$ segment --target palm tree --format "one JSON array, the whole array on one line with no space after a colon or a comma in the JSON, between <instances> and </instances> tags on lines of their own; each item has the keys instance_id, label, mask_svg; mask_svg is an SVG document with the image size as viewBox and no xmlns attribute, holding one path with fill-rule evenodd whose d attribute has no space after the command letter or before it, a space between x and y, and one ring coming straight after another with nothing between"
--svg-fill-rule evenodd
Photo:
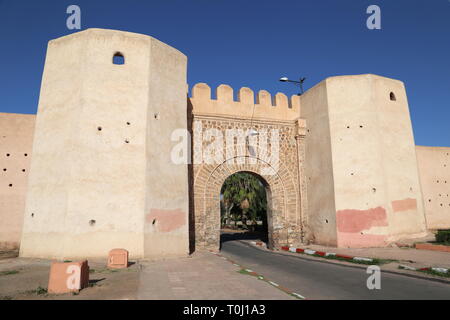
<instances>
[{"instance_id":1,"label":"palm tree","mask_svg":"<svg viewBox=\"0 0 450 320\"><path fill-rule=\"evenodd\" d=\"M239 216L243 224L244 228L247 228L247 220L252 220L251 229L254 230L258 220L262 218L267 209L266 192L264 185L255 175L245 172L239 172L228 177L224 183L221 192L222 218L222 225L228 225L230 220L232 211L236 212L239 209L240 214L234 214Z\"/></svg>"}]
</instances>

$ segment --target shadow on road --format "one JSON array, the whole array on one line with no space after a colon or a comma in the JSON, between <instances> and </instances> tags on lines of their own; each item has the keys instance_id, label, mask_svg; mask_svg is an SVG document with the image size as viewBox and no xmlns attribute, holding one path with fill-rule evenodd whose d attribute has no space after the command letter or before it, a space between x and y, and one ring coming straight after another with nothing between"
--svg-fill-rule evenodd
<instances>
[{"instance_id":1,"label":"shadow on road","mask_svg":"<svg viewBox=\"0 0 450 320\"><path fill-rule=\"evenodd\" d=\"M228 241L246 240L250 240L266 242L267 244L267 233L261 232L253 232L249 231L245 232L240 231L240 232L227 231L221 230L220 243L220 248L222 248L222 244Z\"/></svg>"}]
</instances>

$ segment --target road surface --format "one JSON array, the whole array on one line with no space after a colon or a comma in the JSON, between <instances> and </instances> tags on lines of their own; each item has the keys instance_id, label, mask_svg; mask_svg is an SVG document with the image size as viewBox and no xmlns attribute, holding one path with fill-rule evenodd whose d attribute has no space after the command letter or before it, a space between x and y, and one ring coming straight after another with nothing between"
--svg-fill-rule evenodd
<instances>
[{"instance_id":1,"label":"road surface","mask_svg":"<svg viewBox=\"0 0 450 320\"><path fill-rule=\"evenodd\" d=\"M331 263L327 261L319 261L299 256L293 256L259 249L235 239L232 234L222 234L221 254L281 285L309 299L445 299L450 299L450 284L430 280L420 279L381 271L381 289L368 290L366 283L369 276L364 268Z\"/></svg>"}]
</instances>

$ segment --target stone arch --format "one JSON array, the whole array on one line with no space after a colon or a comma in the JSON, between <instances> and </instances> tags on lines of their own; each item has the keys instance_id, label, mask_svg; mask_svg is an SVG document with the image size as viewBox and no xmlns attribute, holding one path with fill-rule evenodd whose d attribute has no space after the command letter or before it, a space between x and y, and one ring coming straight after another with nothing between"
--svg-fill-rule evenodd
<instances>
[{"instance_id":1,"label":"stone arch","mask_svg":"<svg viewBox=\"0 0 450 320\"><path fill-rule=\"evenodd\" d=\"M300 227L298 213L300 209L298 185L291 173L281 162L277 170L271 166L269 162L264 159L246 154L231 157L219 164L201 164L194 178L195 235L195 246L216 251L220 248L220 190L225 180L234 173L241 172L250 172L260 177L266 184L266 190L268 190L268 210L267 215L269 231L269 247L278 247L284 244L290 244L300 239Z\"/></svg>"}]
</instances>

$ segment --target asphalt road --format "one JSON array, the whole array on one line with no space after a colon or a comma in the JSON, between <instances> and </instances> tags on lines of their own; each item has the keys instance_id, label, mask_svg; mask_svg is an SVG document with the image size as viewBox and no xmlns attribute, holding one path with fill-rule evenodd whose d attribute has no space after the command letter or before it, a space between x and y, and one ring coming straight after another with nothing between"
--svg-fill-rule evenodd
<instances>
[{"instance_id":1,"label":"asphalt road","mask_svg":"<svg viewBox=\"0 0 450 320\"><path fill-rule=\"evenodd\" d=\"M236 240L230 234L224 234L222 238L221 254L283 286L309 299L401 299L450 299L450 285L434 281L415 278L381 271L381 289L368 290L366 283L369 276L364 268L335 264L325 261L312 260L301 256L292 256L262 250Z\"/></svg>"}]
</instances>

